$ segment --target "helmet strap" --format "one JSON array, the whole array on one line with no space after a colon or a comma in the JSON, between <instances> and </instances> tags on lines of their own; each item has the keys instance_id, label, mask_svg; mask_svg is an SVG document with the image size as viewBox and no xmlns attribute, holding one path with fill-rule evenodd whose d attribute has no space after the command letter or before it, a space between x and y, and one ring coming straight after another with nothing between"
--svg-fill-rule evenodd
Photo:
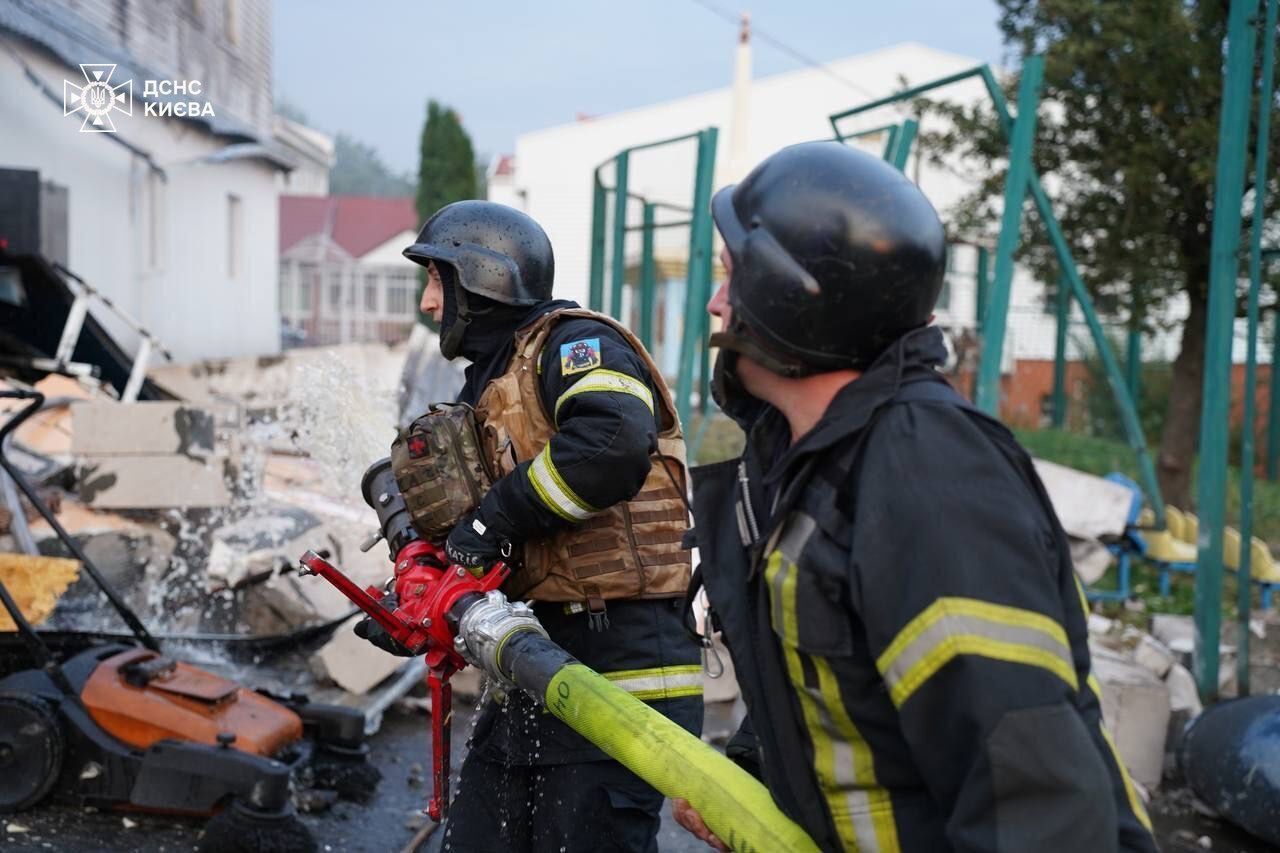
<instances>
[{"instance_id":1,"label":"helmet strap","mask_svg":"<svg viewBox=\"0 0 1280 853\"><path fill-rule=\"evenodd\" d=\"M443 356L448 360L453 360L460 354L462 345L466 332L472 321L473 317L468 305L466 297L466 292L456 280L452 286L452 298L456 300L457 311L454 320L443 333L440 343L440 349Z\"/></svg>"},{"instance_id":2,"label":"helmet strap","mask_svg":"<svg viewBox=\"0 0 1280 853\"><path fill-rule=\"evenodd\" d=\"M771 372L787 378L798 378L820 372L820 368L797 361L782 358L769 351L756 339L745 325L735 319L728 330L714 333L710 336L709 346L732 351L749 358ZM726 365L731 371L734 366Z\"/></svg>"}]
</instances>

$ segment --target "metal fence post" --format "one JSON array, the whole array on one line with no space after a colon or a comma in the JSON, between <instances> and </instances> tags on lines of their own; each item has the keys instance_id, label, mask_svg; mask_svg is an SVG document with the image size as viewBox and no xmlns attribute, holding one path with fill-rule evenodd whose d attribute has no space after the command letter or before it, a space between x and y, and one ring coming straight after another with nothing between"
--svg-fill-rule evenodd
<instances>
[{"instance_id":1,"label":"metal fence post","mask_svg":"<svg viewBox=\"0 0 1280 853\"><path fill-rule=\"evenodd\" d=\"M610 300L608 308L609 315L621 321L622 299L626 265L626 226L628 195L629 151L623 150L615 159L616 166L615 170L612 273Z\"/></svg>"},{"instance_id":2,"label":"metal fence post","mask_svg":"<svg viewBox=\"0 0 1280 853\"><path fill-rule=\"evenodd\" d=\"M645 348L651 352L653 348L654 314L656 291L656 267L654 254L655 220L655 204L646 201L643 208L642 252L638 296L640 302L639 309L639 336Z\"/></svg>"},{"instance_id":3,"label":"metal fence post","mask_svg":"<svg viewBox=\"0 0 1280 853\"><path fill-rule=\"evenodd\" d=\"M589 284L589 309L599 312L603 310L604 288L604 258L606 235L606 216L607 194L600 177L600 166L594 172L593 187L592 222Z\"/></svg>"},{"instance_id":4,"label":"metal fence post","mask_svg":"<svg viewBox=\"0 0 1280 853\"><path fill-rule=\"evenodd\" d=\"M985 307L989 292L989 250L984 246L979 246L977 250L977 259L975 305L975 324L978 332L982 333L985 317Z\"/></svg>"},{"instance_id":5,"label":"metal fence post","mask_svg":"<svg viewBox=\"0 0 1280 853\"><path fill-rule=\"evenodd\" d=\"M690 420L695 371L701 374L699 381L703 407L708 393L710 377L706 368L706 334L709 324L706 303L710 297L712 222L709 209L718 133L715 127L704 130L699 136L697 166L695 175L689 257L686 278L686 292L680 366L677 382L677 408L682 423L687 430Z\"/></svg>"},{"instance_id":6,"label":"metal fence post","mask_svg":"<svg viewBox=\"0 0 1280 853\"><path fill-rule=\"evenodd\" d=\"M907 163L912 145L918 131L919 123L914 119L907 119L901 126L891 164L900 171L904 171Z\"/></svg>"},{"instance_id":7,"label":"metal fence post","mask_svg":"<svg viewBox=\"0 0 1280 853\"><path fill-rule=\"evenodd\" d=\"M1070 291L1066 276L1059 276L1056 297L1056 326L1051 423L1054 428L1061 429L1065 427L1067 402L1066 383L1066 355L1071 303Z\"/></svg>"},{"instance_id":8,"label":"metal fence post","mask_svg":"<svg viewBox=\"0 0 1280 853\"><path fill-rule=\"evenodd\" d=\"M1012 132L1001 229L997 244L995 278L985 311L982 350L975 400L976 406L994 416L999 414L1001 365L1014 267L1014 253L1019 242L1022 210L1028 179L1032 173L1031 156L1044 63L1043 56L1030 56L1024 61L1019 89L1018 112Z\"/></svg>"},{"instance_id":9,"label":"metal fence post","mask_svg":"<svg viewBox=\"0 0 1280 853\"><path fill-rule=\"evenodd\" d=\"M883 160L890 161L897 146L897 142L900 131L900 125L893 125L888 127L887 132L887 136L882 156Z\"/></svg>"},{"instance_id":10,"label":"metal fence post","mask_svg":"<svg viewBox=\"0 0 1280 853\"><path fill-rule=\"evenodd\" d=\"M1140 321L1135 317L1131 319L1127 335L1126 372L1126 385L1135 407L1139 405L1141 394L1141 332Z\"/></svg>"},{"instance_id":11,"label":"metal fence post","mask_svg":"<svg viewBox=\"0 0 1280 853\"><path fill-rule=\"evenodd\" d=\"M1273 310L1273 326L1267 448L1266 477L1273 482L1280 480L1280 306Z\"/></svg>"},{"instance_id":12,"label":"metal fence post","mask_svg":"<svg viewBox=\"0 0 1280 853\"><path fill-rule=\"evenodd\" d=\"M1262 36L1263 48L1255 161L1255 193L1250 253L1250 283L1247 306L1247 347L1243 405L1243 424L1241 454L1241 498L1240 521L1241 549L1237 579L1238 583L1237 609L1238 631L1237 679L1238 695L1245 696L1250 693L1249 660L1250 631L1249 620L1252 599L1251 576L1251 548L1253 529L1253 492L1254 480L1257 368L1257 340L1262 267L1262 244L1266 206L1266 183L1268 175L1269 131L1272 96L1277 0L1267 0Z\"/></svg>"},{"instance_id":13,"label":"metal fence post","mask_svg":"<svg viewBox=\"0 0 1280 853\"><path fill-rule=\"evenodd\" d=\"M1228 20L1228 46L1219 132L1209 288L1198 475L1199 550L1195 578L1195 641L1192 667L1202 696L1207 702L1217 697L1218 684L1229 411L1231 350L1235 308L1235 293L1239 270L1240 221L1252 90L1254 45L1256 38L1251 19L1257 12L1259 0L1232 0Z\"/></svg>"}]
</instances>

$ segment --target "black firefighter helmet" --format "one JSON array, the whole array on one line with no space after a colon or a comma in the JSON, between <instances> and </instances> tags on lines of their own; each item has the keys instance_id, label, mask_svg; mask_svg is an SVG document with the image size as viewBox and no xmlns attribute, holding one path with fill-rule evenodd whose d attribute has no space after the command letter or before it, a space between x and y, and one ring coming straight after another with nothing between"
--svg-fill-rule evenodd
<instances>
[{"instance_id":1,"label":"black firefighter helmet","mask_svg":"<svg viewBox=\"0 0 1280 853\"><path fill-rule=\"evenodd\" d=\"M554 275L554 258L551 244L544 230L529 216L513 208L489 201L467 200L445 205L430 217L423 226L415 243L403 251L404 256L425 267L429 260L449 265L454 273L444 279L454 281L457 314L442 331L441 351L449 358L456 356L476 308L468 305L467 293L510 306L532 306L551 298Z\"/></svg>"},{"instance_id":2,"label":"black firefighter helmet","mask_svg":"<svg viewBox=\"0 0 1280 853\"><path fill-rule=\"evenodd\" d=\"M740 184L721 189L712 200L712 214L733 261L730 292L731 326L715 336L714 344L752 358L771 371L786 376L801 376L843 368L866 369L896 338L929 322L945 273L945 233L936 211L918 188L884 160L835 142L811 142L786 147L759 164Z\"/></svg>"}]
</instances>

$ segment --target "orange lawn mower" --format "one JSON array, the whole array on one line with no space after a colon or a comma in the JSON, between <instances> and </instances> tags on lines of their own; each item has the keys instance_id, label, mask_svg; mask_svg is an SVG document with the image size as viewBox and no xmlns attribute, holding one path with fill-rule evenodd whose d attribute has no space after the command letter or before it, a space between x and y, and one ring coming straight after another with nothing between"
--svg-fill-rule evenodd
<instances>
[{"instance_id":1,"label":"orange lawn mower","mask_svg":"<svg viewBox=\"0 0 1280 853\"><path fill-rule=\"evenodd\" d=\"M201 851L276 851L298 853L316 850L315 839L294 813L293 790L304 787L359 800L369 797L381 775L367 760L363 716L357 710L268 695L162 654L161 644L109 584L4 452L6 438L44 403L44 396L32 390L0 391L0 396L32 401L0 428L0 464L100 589L131 631L126 634L36 631L0 582L0 600L17 628L0 647L0 813L19 812L50 800L124 811L210 816L198 845Z\"/></svg>"}]
</instances>

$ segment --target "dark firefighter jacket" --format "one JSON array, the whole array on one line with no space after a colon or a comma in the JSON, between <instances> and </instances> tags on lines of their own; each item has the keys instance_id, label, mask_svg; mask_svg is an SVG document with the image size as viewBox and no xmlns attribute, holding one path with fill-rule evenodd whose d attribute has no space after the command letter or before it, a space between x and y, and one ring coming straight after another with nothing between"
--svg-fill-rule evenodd
<instances>
[{"instance_id":1,"label":"dark firefighter jacket","mask_svg":"<svg viewBox=\"0 0 1280 853\"><path fill-rule=\"evenodd\" d=\"M563 396L557 418L558 430L549 443L551 459L568 487L592 506L605 507L631 498L638 492L650 468L649 455L656 442L658 423L643 398L621 390L596 390L564 396L571 387L598 366L628 375L655 392L646 364L612 327L595 320L574 318L556 323L541 357L541 400L528 402L552 411ZM580 660L694 733L701 731L702 699L700 649L684 632L680 599L653 601L610 601L604 614L592 618L578 605L539 603L533 607L552 640ZM480 756L495 761L525 764L555 764L606 759L605 754L544 710L518 690L502 705L491 701L482 712L471 740ZM539 497L525 471L527 462L496 482L481 504L481 517L504 538L519 543L555 532L568 523ZM550 310L577 306L562 300L541 304L488 341L465 341L476 354L458 401L474 405L486 384L505 370L511 359L514 333ZM569 371L562 370L561 348L572 354L579 341L593 341L594 357L568 358Z\"/></svg>"},{"instance_id":2,"label":"dark firefighter jacket","mask_svg":"<svg viewBox=\"0 0 1280 853\"><path fill-rule=\"evenodd\" d=\"M972 408L934 371L944 354L940 332L927 328L905 336L863 375L840 391L816 427L792 446L783 416L767 407L752 426L744 458L694 469L694 512L702 575L716 620L730 649L759 747L753 755L776 802L826 850L1106 851L1155 849L1143 807L1102 724L1098 684L1091 675L1084 606L1063 533L1029 458L1003 426Z\"/></svg>"}]
</instances>

